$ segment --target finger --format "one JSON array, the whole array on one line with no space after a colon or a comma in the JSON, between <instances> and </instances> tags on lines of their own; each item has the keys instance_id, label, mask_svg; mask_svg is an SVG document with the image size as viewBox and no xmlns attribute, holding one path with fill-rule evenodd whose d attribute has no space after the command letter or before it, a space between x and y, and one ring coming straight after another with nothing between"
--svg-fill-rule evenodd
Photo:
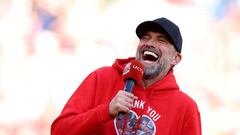
<instances>
[{"instance_id":1,"label":"finger","mask_svg":"<svg viewBox=\"0 0 240 135\"><path fill-rule=\"evenodd\" d=\"M110 102L111 107L110 105L111 112L114 112L114 110L118 112L120 111L124 111L125 112L129 110L132 106L135 99L136 99L138 98L131 93L126 92L122 90L120 90L113 99L111 103Z\"/></svg>"},{"instance_id":2,"label":"finger","mask_svg":"<svg viewBox=\"0 0 240 135\"><path fill-rule=\"evenodd\" d=\"M126 102L130 104L134 104L133 103L135 99L127 97L123 100Z\"/></svg>"},{"instance_id":3,"label":"finger","mask_svg":"<svg viewBox=\"0 0 240 135\"><path fill-rule=\"evenodd\" d=\"M116 114L120 112L126 112L130 110L130 108L129 104L120 103L116 104L116 105L114 109L116 113Z\"/></svg>"},{"instance_id":4,"label":"finger","mask_svg":"<svg viewBox=\"0 0 240 135\"><path fill-rule=\"evenodd\" d=\"M119 112L124 111L125 112L129 111L132 105L128 103L122 103L119 108Z\"/></svg>"},{"instance_id":5,"label":"finger","mask_svg":"<svg viewBox=\"0 0 240 135\"><path fill-rule=\"evenodd\" d=\"M133 99L137 99L138 97L133 94L134 93L124 92L124 95L128 97Z\"/></svg>"},{"instance_id":6,"label":"finger","mask_svg":"<svg viewBox=\"0 0 240 135\"><path fill-rule=\"evenodd\" d=\"M126 97L118 101L119 105L120 106L124 106L130 108L132 105L133 101L134 100L130 98L126 98Z\"/></svg>"}]
</instances>

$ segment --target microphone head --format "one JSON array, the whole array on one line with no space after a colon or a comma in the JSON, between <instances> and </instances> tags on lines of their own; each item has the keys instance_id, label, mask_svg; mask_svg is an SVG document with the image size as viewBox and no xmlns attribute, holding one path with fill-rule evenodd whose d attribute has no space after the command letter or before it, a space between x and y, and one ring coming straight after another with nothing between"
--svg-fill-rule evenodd
<instances>
[{"instance_id":1,"label":"microphone head","mask_svg":"<svg viewBox=\"0 0 240 135\"><path fill-rule=\"evenodd\" d=\"M134 80L136 82L140 84L141 81L143 76L144 70L144 65L140 62L136 60L134 60L130 62L125 66L123 73L123 80L126 81L128 79Z\"/></svg>"}]
</instances>

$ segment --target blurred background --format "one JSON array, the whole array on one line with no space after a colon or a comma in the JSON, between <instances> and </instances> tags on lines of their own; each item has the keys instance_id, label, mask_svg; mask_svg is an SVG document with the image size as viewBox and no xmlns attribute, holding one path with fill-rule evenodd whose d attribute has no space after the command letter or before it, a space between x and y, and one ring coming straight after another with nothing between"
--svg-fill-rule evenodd
<instances>
[{"instance_id":1,"label":"blurred background","mask_svg":"<svg viewBox=\"0 0 240 135\"><path fill-rule=\"evenodd\" d=\"M0 135L50 135L50 124L60 113L64 105L81 82L91 71L102 66L111 65L116 58L126 58L130 56L134 56L138 41L135 31L136 26L142 21L151 20L160 17L166 17L178 24L182 33L183 39L182 62L175 67L175 74L180 87L197 102L201 113L203 135L240 135L240 87L239 89L240 74L240 0L0 0Z\"/></svg>"}]
</instances>

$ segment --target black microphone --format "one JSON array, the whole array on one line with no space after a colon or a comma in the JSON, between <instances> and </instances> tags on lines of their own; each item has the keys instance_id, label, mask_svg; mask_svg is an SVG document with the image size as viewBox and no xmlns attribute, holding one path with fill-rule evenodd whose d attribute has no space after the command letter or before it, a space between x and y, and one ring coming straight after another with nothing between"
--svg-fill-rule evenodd
<instances>
[{"instance_id":1,"label":"black microphone","mask_svg":"<svg viewBox=\"0 0 240 135\"><path fill-rule=\"evenodd\" d=\"M135 84L136 83L140 84L143 76L144 70L144 65L140 62L136 60L134 60L130 62L125 66L122 77L124 82L125 82L124 91L131 93ZM117 118L120 119L125 119L125 117L126 113L124 112L119 112Z\"/></svg>"}]
</instances>

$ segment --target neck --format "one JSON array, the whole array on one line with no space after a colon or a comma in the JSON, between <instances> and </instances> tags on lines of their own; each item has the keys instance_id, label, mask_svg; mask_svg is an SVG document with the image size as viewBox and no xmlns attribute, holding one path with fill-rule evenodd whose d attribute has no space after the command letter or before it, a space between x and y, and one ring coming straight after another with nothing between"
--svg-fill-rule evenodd
<instances>
[{"instance_id":1,"label":"neck","mask_svg":"<svg viewBox=\"0 0 240 135\"><path fill-rule=\"evenodd\" d=\"M155 83L163 79L168 73L169 72L163 72L161 73L156 77L152 79L143 79L142 82L144 87L146 88Z\"/></svg>"}]
</instances>

